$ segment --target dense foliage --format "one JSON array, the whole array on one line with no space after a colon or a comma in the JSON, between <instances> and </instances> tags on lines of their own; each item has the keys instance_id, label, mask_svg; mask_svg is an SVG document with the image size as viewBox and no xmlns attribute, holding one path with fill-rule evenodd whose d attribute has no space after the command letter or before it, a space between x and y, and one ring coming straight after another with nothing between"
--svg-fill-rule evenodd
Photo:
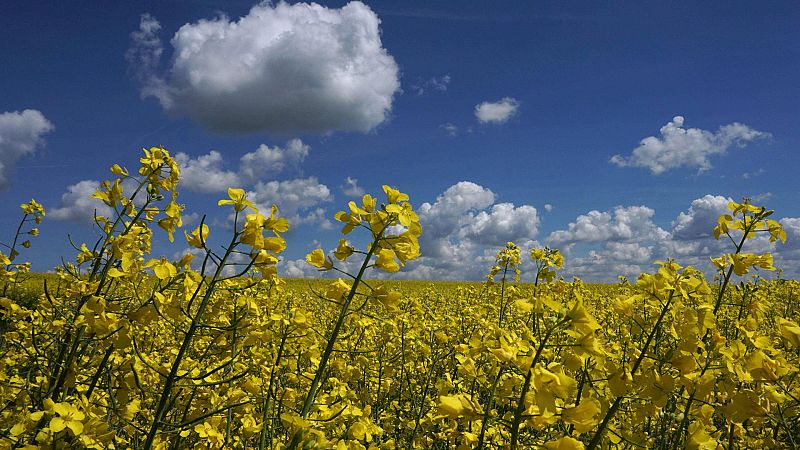
<instances>
[{"instance_id":1,"label":"dense foliage","mask_svg":"<svg viewBox=\"0 0 800 450\"><path fill-rule=\"evenodd\" d=\"M150 258L154 223L172 237L181 224L182 205L177 202L178 166L165 148L145 150L136 175L115 164L110 171L116 176L93 195L115 210L115 216L95 218L102 237L92 244L75 245L77 257L51 277L35 277L17 259L46 212L35 200L22 206L23 218L6 255L0 255L0 448L159 448L353 448L547 448L796 448L800 441L800 342L798 282L744 277L755 269L773 271L771 255L746 253L748 240L761 233L774 242L787 237L765 208L734 202L713 231L717 238L731 239L731 253L712 259L719 273L711 283L696 269L667 260L635 282L593 286L556 277L565 260L557 249L542 248L525 255L511 242L500 252L484 283L401 283L370 280L371 270L393 272L420 255L418 238L423 231L407 195L385 185L383 203L368 195L334 216L343 224L342 234L365 233L371 244L360 250L343 237L334 251L314 250L306 260L321 271L340 271L342 279L301 283L280 280L275 269L289 225L274 207L266 214L259 212L242 189L231 189L219 205L230 209L231 228L212 232L230 235L220 252L207 244L212 231L205 221L183 237L193 250L177 261ZM519 283L520 272L529 270L535 283ZM31 295L30 280L44 281L41 290ZM356 261L357 273L347 273L344 260Z\"/></svg>"}]
</instances>

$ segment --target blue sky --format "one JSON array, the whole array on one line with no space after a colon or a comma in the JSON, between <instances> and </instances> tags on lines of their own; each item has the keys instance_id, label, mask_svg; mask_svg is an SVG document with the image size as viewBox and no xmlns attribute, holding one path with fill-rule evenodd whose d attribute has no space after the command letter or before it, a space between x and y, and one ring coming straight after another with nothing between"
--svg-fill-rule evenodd
<instances>
[{"instance_id":1,"label":"blue sky","mask_svg":"<svg viewBox=\"0 0 800 450\"><path fill-rule=\"evenodd\" d=\"M756 241L752 251L773 251L786 272L797 277L800 258L800 187L797 182L800 105L800 11L793 2L639 3L561 2L326 2L321 5L199 1L87 2L23 2L0 13L0 230L8 241L18 221L18 204L33 197L48 207L48 217L27 256L38 270L48 270L73 253L66 240L89 241L94 235L86 220L93 207L85 198L114 162L134 168L141 148L162 145L183 158L187 176L180 196L190 220L203 213L222 223L226 212L215 206L224 184L238 183L264 204L276 202L294 223L280 270L287 275L314 275L301 258L318 244L332 250L339 236L332 215L360 191L378 194L383 183L401 188L421 212L423 257L403 270L398 277L476 279L488 270L497 247L512 239L523 246L552 245L568 253L566 274L601 281L649 270L651 261L668 257L700 266L725 248L707 235L729 198L753 197L775 210L791 237L784 247ZM186 247L179 242L159 250L172 258Z\"/></svg>"}]
</instances>

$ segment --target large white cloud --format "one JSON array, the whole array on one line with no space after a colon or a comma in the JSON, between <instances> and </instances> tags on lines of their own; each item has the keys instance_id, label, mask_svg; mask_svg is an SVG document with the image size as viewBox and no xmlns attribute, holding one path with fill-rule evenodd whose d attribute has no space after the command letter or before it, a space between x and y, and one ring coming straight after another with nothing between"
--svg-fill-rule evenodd
<instances>
[{"instance_id":1,"label":"large white cloud","mask_svg":"<svg viewBox=\"0 0 800 450\"><path fill-rule=\"evenodd\" d=\"M500 124L506 122L517 113L520 104L518 100L510 97L505 97L500 100L495 102L491 102L485 101L475 106L474 114L480 123L496 123Z\"/></svg>"},{"instance_id":2,"label":"large white cloud","mask_svg":"<svg viewBox=\"0 0 800 450\"><path fill-rule=\"evenodd\" d=\"M53 130L54 126L44 116L39 110L28 109L21 112L5 112L0 115L0 190L5 189L9 186L11 173L15 168L17 161L21 158L32 154L44 144L43 135Z\"/></svg>"},{"instance_id":3,"label":"large white cloud","mask_svg":"<svg viewBox=\"0 0 800 450\"><path fill-rule=\"evenodd\" d=\"M767 137L768 133L761 132L741 123L734 123L722 126L715 132L694 128L684 128L684 118L680 116L675 116L672 121L663 126L660 130L661 137L652 136L642 139L639 146L635 148L630 156L614 155L609 161L621 167L640 167L649 169L653 174L660 174L666 171L682 167L696 168L700 171L705 171L712 167L709 157L713 155L722 155L733 145L743 146L747 143L756 139Z\"/></svg>"},{"instance_id":4,"label":"large white cloud","mask_svg":"<svg viewBox=\"0 0 800 450\"><path fill-rule=\"evenodd\" d=\"M236 132L273 132L355 130L366 132L384 121L390 112L394 94L399 90L398 67L393 58L382 45L378 17L369 7L360 2L352 2L339 9L329 8L314 3L272 4L265 2L253 7L248 14L235 21L223 16L184 25L172 37L173 56L165 72L158 69L163 48L158 35L161 26L152 16L143 15L139 30L131 35L133 43L127 57L144 97L154 96L167 112L178 115L186 115L212 129Z\"/></svg>"}]
</instances>

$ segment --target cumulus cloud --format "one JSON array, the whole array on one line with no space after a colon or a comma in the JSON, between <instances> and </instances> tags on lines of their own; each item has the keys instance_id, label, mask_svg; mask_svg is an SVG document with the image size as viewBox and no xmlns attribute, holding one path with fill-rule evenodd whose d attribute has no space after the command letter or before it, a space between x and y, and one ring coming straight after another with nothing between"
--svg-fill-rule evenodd
<instances>
[{"instance_id":1,"label":"cumulus cloud","mask_svg":"<svg viewBox=\"0 0 800 450\"><path fill-rule=\"evenodd\" d=\"M528 239L535 235L538 231L539 218L536 208L526 204L515 208L514 203L501 203L493 205L489 210L479 212L473 217L471 222L459 230L459 236L461 240L468 239L479 244L495 246L499 244L498 238L504 242L509 240L516 241Z\"/></svg>"},{"instance_id":2,"label":"cumulus cloud","mask_svg":"<svg viewBox=\"0 0 800 450\"><path fill-rule=\"evenodd\" d=\"M196 157L192 157L182 152L175 155L181 170L181 185L183 189L203 193L225 192L228 187L251 185L266 178L275 176L292 169L298 169L300 164L308 155L310 147L299 139L292 139L283 147L276 146L270 147L265 144L260 145L255 151L244 154L239 161L238 171L226 170L224 158L220 151L212 150L207 154Z\"/></svg>"},{"instance_id":3,"label":"cumulus cloud","mask_svg":"<svg viewBox=\"0 0 800 450\"><path fill-rule=\"evenodd\" d=\"M501 124L506 122L517 113L520 103L516 99L509 97L505 97L496 102L491 102L485 101L475 106L474 112L477 119L480 123L492 123Z\"/></svg>"},{"instance_id":4,"label":"cumulus cloud","mask_svg":"<svg viewBox=\"0 0 800 450\"><path fill-rule=\"evenodd\" d=\"M515 206L510 203L495 203L496 196L491 190L471 182L463 181L450 187L437 197L436 202L420 204L418 211L423 231L420 241L422 256L410 262L398 272L390 275L379 271L373 271L368 276L377 278L473 280L483 278L494 263L497 251L508 241L513 241L526 250L537 244L532 238L538 233L539 220L536 209L528 205ZM302 259L281 261L279 271L289 277L322 277L339 276L335 273L319 273ZM337 262L337 267L352 273L357 270L358 261L354 259L341 264ZM402 232L399 226L394 232Z\"/></svg>"},{"instance_id":5,"label":"cumulus cloud","mask_svg":"<svg viewBox=\"0 0 800 450\"><path fill-rule=\"evenodd\" d=\"M272 204L276 204L280 211L281 215L289 220L290 224L295 226L305 223L318 223L324 228L329 226L324 209L320 208L319 205L333 200L333 196L327 186L321 183L314 177L308 177L281 181L259 182L247 196L261 209L268 211Z\"/></svg>"},{"instance_id":6,"label":"cumulus cloud","mask_svg":"<svg viewBox=\"0 0 800 450\"><path fill-rule=\"evenodd\" d=\"M309 146L305 144L299 139L293 139L288 142L284 148L276 146L272 147L262 144L256 151L245 154L240 160L240 172L242 176L251 181L257 181L266 176L273 176L282 172L291 167L297 168L309 154Z\"/></svg>"},{"instance_id":7,"label":"cumulus cloud","mask_svg":"<svg viewBox=\"0 0 800 450\"><path fill-rule=\"evenodd\" d=\"M176 154L175 158L180 167L181 175L180 183L182 188L192 191L203 193L225 192L228 187L236 187L241 184L239 175L235 172L231 171L227 171L223 169L224 162L222 154L216 150L212 150L208 154L193 158L185 153L180 152Z\"/></svg>"},{"instance_id":8,"label":"cumulus cloud","mask_svg":"<svg viewBox=\"0 0 800 450\"><path fill-rule=\"evenodd\" d=\"M20 158L34 154L44 143L42 136L54 129L52 123L47 120L41 112L37 110L28 109L23 111L5 112L0 115L0 191L9 187L11 174L14 170L17 162Z\"/></svg>"},{"instance_id":9,"label":"cumulus cloud","mask_svg":"<svg viewBox=\"0 0 800 450\"><path fill-rule=\"evenodd\" d=\"M564 229L552 232L545 241L549 245L563 251L566 257L566 263L562 275L567 276L575 276L592 281L614 281L618 275L632 276L645 271L657 252L658 243L669 239L669 232L659 227L652 221L655 211L645 206L637 206L625 207L619 206L610 211L593 211L580 215Z\"/></svg>"},{"instance_id":10,"label":"cumulus cloud","mask_svg":"<svg viewBox=\"0 0 800 450\"><path fill-rule=\"evenodd\" d=\"M306 262L305 259L298 259L294 260L289 260L281 261L278 265L278 271L281 276L292 278L317 278L321 276L317 269Z\"/></svg>"},{"instance_id":11,"label":"cumulus cloud","mask_svg":"<svg viewBox=\"0 0 800 450\"><path fill-rule=\"evenodd\" d=\"M346 196L356 198L360 198L364 196L366 192L363 188L358 185L358 180L348 176L345 180L345 183L340 188Z\"/></svg>"},{"instance_id":12,"label":"cumulus cloud","mask_svg":"<svg viewBox=\"0 0 800 450\"><path fill-rule=\"evenodd\" d=\"M548 241L554 245L568 245L581 242L626 241L636 239L662 239L668 237L668 233L653 223L652 218L655 213L654 209L644 206L636 206L624 207L620 206L611 211L602 212L595 210L589 212L576 218L575 222L569 223L567 229L554 231L548 236Z\"/></svg>"},{"instance_id":13,"label":"cumulus cloud","mask_svg":"<svg viewBox=\"0 0 800 450\"><path fill-rule=\"evenodd\" d=\"M672 223L672 234L674 238L686 240L693 239L706 238L712 236L712 232L717 220L720 215L729 213L727 206L729 202L733 201L732 198L707 194L703 197L692 201L687 211L679 213L677 217Z\"/></svg>"},{"instance_id":14,"label":"cumulus cloud","mask_svg":"<svg viewBox=\"0 0 800 450\"><path fill-rule=\"evenodd\" d=\"M384 121L390 112L394 95L400 87L398 65L382 45L378 17L369 7L360 2L351 2L339 9L329 8L314 3L276 4L265 2L253 7L248 14L236 20L221 16L183 25L170 40L174 52L167 68L159 67L164 47L159 37L160 25L151 15L142 16L139 30L131 34L132 45L126 56L145 97L155 97L169 114L187 116L213 130L232 132L327 132L337 130L369 131Z\"/></svg>"},{"instance_id":15,"label":"cumulus cloud","mask_svg":"<svg viewBox=\"0 0 800 450\"><path fill-rule=\"evenodd\" d=\"M661 137L652 136L642 139L639 146L635 148L629 156L615 155L610 159L611 163L621 167L640 167L649 169L652 173L657 175L669 170L684 167L696 168L701 172L712 168L709 156L716 155L724 155L730 147L735 145L741 147L754 140L767 137L768 133L762 132L740 123L734 123L722 126L715 132L694 128L684 128L684 117L676 116L668 123L660 129Z\"/></svg>"},{"instance_id":16,"label":"cumulus cloud","mask_svg":"<svg viewBox=\"0 0 800 450\"><path fill-rule=\"evenodd\" d=\"M656 211L646 206L620 206L607 211L593 210L581 215L562 229L554 231L541 242L536 240L540 221L536 209L528 205L515 206L509 203L496 203L497 196L491 190L472 182L462 181L448 188L432 202L424 202L417 210L424 230L420 240L422 255L395 274L388 275L378 271L370 273L369 277L386 278L465 280L481 280L494 263L496 253L508 241L514 241L526 256L530 248L548 245L562 250L566 258L565 268L559 274L568 279L572 276L595 282L615 282L619 274L633 279L641 273L655 271L654 262L674 259L683 266L691 265L703 270L710 278L715 272L708 258L733 251L731 242L724 238L716 240L711 233L718 216L726 212L729 198L711 194L695 199L664 228L655 223ZM770 252L774 253L776 266L785 268L784 277L800 277L800 218L777 218L787 231L788 244L770 243L765 232L748 241L745 251L756 253ZM283 261L280 266L281 273L293 277L337 276L331 273L319 273L302 259ZM523 263L523 281L531 276L530 263ZM354 259L341 267L346 270L356 270ZM760 271L761 275L772 276L776 273Z\"/></svg>"},{"instance_id":17,"label":"cumulus cloud","mask_svg":"<svg viewBox=\"0 0 800 450\"><path fill-rule=\"evenodd\" d=\"M67 187L67 192L61 196L59 207L48 209L47 217L51 219L62 221L68 220L86 223L92 223L94 219L95 213L99 216L112 217L113 210L98 199L90 198L100 186L100 182L96 180L84 180Z\"/></svg>"},{"instance_id":18,"label":"cumulus cloud","mask_svg":"<svg viewBox=\"0 0 800 450\"><path fill-rule=\"evenodd\" d=\"M709 259L733 251L732 243L726 238L714 239L712 231L720 215L729 213L727 206L731 199L723 196L707 194L690 202L688 208L677 215L665 230L654 222L655 210L644 206L618 207L610 211L591 211L578 217L564 229L553 231L544 242L565 252L566 262L563 275L580 277L591 281L614 282L617 275L635 276L643 272L652 272L655 266L651 263L672 258L684 266L691 265L702 270L709 276L715 273ZM783 267L789 276L800 276L800 233L800 219L783 218L778 220L785 227L788 237L788 244L770 243L766 233L760 233L748 241L744 251L755 253L773 252L777 267Z\"/></svg>"},{"instance_id":19,"label":"cumulus cloud","mask_svg":"<svg viewBox=\"0 0 800 450\"><path fill-rule=\"evenodd\" d=\"M255 151L244 154L240 159L238 171L226 170L224 158L220 152L212 151L205 155L193 158L183 153L178 153L176 157L181 169L181 187L186 190L203 193L225 192L229 187L239 187L249 189L249 198L260 207L268 211L273 203L279 207L282 215L288 219L293 227L310 222L326 229L332 226L325 209L321 205L334 199L330 189L314 177L277 180L273 178L295 168L296 170L309 153L309 147L299 139L292 139L284 147L261 145ZM356 180L348 178L354 188L359 189Z\"/></svg>"},{"instance_id":20,"label":"cumulus cloud","mask_svg":"<svg viewBox=\"0 0 800 450\"><path fill-rule=\"evenodd\" d=\"M529 205L516 206L511 203L496 203L496 194L489 189L472 182L463 181L449 187L432 203L425 202L417 209L423 230L420 242L422 255L418 260L410 262L397 276L405 278L432 279L479 279L486 274L493 263L496 253L508 241L513 241L522 247L529 248L534 244L532 240L538 233L539 219L537 210Z\"/></svg>"}]
</instances>

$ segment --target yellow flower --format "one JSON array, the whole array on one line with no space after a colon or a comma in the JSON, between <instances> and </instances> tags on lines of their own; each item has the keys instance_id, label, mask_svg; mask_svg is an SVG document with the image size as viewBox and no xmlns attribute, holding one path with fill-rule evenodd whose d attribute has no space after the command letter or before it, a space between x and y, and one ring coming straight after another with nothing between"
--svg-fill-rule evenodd
<instances>
[{"instance_id":1,"label":"yellow flower","mask_svg":"<svg viewBox=\"0 0 800 450\"><path fill-rule=\"evenodd\" d=\"M114 175L127 177L129 174L127 169L122 167L118 164L113 164L110 169L110 170Z\"/></svg>"},{"instance_id":2,"label":"yellow flower","mask_svg":"<svg viewBox=\"0 0 800 450\"><path fill-rule=\"evenodd\" d=\"M74 435L79 436L83 431L83 421L85 417L84 413L77 409L76 407L69 403L64 402L54 404L52 408L57 415L58 416L52 418L49 424L50 432L57 433L68 427Z\"/></svg>"},{"instance_id":3,"label":"yellow flower","mask_svg":"<svg viewBox=\"0 0 800 450\"><path fill-rule=\"evenodd\" d=\"M413 211L412 206L408 203L403 203L402 205L394 204L390 204L386 206L386 211L393 214L397 215L398 220L400 224L407 227L414 223L419 221L418 215Z\"/></svg>"},{"instance_id":4,"label":"yellow flower","mask_svg":"<svg viewBox=\"0 0 800 450\"><path fill-rule=\"evenodd\" d=\"M387 185L383 185L383 189L387 196L387 199L390 204L393 204L409 200L408 195L401 192Z\"/></svg>"},{"instance_id":5,"label":"yellow flower","mask_svg":"<svg viewBox=\"0 0 800 450\"><path fill-rule=\"evenodd\" d=\"M217 427L220 425L221 419L220 417L214 417L200 424L195 425L194 430L200 437L208 441L213 446L221 446L224 444L225 438L224 434L219 431Z\"/></svg>"},{"instance_id":6,"label":"yellow flower","mask_svg":"<svg viewBox=\"0 0 800 450\"><path fill-rule=\"evenodd\" d=\"M384 270L388 272L397 272L400 268L399 264L395 260L395 252L389 249L381 249L375 262L375 267Z\"/></svg>"},{"instance_id":7,"label":"yellow flower","mask_svg":"<svg viewBox=\"0 0 800 450\"><path fill-rule=\"evenodd\" d=\"M554 441L551 441L544 444L544 448L548 450L583 450L585 447L583 443L569 436L565 436Z\"/></svg>"},{"instance_id":8,"label":"yellow flower","mask_svg":"<svg viewBox=\"0 0 800 450\"><path fill-rule=\"evenodd\" d=\"M346 239L342 238L340 240L336 250L334 251L334 255L339 261L343 261L353 254L354 248L348 245Z\"/></svg>"},{"instance_id":9,"label":"yellow flower","mask_svg":"<svg viewBox=\"0 0 800 450\"><path fill-rule=\"evenodd\" d=\"M26 203L19 205L25 214L37 214L43 216L47 215L46 214L44 207L39 203L33 199Z\"/></svg>"},{"instance_id":10,"label":"yellow flower","mask_svg":"<svg viewBox=\"0 0 800 450\"><path fill-rule=\"evenodd\" d=\"M104 203L113 208L119 204L123 198L123 191L119 178L112 184L107 180L103 181L100 188L96 192L89 197L99 199Z\"/></svg>"},{"instance_id":11,"label":"yellow flower","mask_svg":"<svg viewBox=\"0 0 800 450\"><path fill-rule=\"evenodd\" d=\"M154 273L158 279L163 280L173 277L177 275L177 268L171 263L164 258L162 258L157 260L156 259L152 259L146 263L144 267L148 268L152 267Z\"/></svg>"},{"instance_id":12,"label":"yellow flower","mask_svg":"<svg viewBox=\"0 0 800 450\"><path fill-rule=\"evenodd\" d=\"M277 206L273 204L271 208L271 212L270 216L266 219L263 225L265 229L271 230L277 234L279 233L283 233L289 230L289 223L285 218L281 217L275 217L278 211Z\"/></svg>"},{"instance_id":13,"label":"yellow flower","mask_svg":"<svg viewBox=\"0 0 800 450\"><path fill-rule=\"evenodd\" d=\"M796 323L790 320L782 318L778 318L779 332L790 344L796 348L800 348L800 326Z\"/></svg>"},{"instance_id":14,"label":"yellow flower","mask_svg":"<svg viewBox=\"0 0 800 450\"><path fill-rule=\"evenodd\" d=\"M566 408L562 410L562 418L566 423L573 424L577 433L584 433L594 428L600 421L599 412L600 414L600 406L598 402L592 398L588 400L584 400L577 406L570 408Z\"/></svg>"},{"instance_id":15,"label":"yellow flower","mask_svg":"<svg viewBox=\"0 0 800 450\"><path fill-rule=\"evenodd\" d=\"M197 248L203 248L210 231L208 226L206 224L202 224L196 228L192 231L191 235L184 232L187 242L191 246Z\"/></svg>"},{"instance_id":16,"label":"yellow flower","mask_svg":"<svg viewBox=\"0 0 800 450\"><path fill-rule=\"evenodd\" d=\"M482 413L480 405L465 394L458 394L454 395L447 395L439 397L438 413L452 419L456 419L461 416L468 417L474 417Z\"/></svg>"},{"instance_id":17,"label":"yellow flower","mask_svg":"<svg viewBox=\"0 0 800 450\"><path fill-rule=\"evenodd\" d=\"M330 270L333 266L331 262L326 258L324 253L322 249L316 249L310 253L306 257L306 261L313 266L319 269L324 270Z\"/></svg>"},{"instance_id":18,"label":"yellow flower","mask_svg":"<svg viewBox=\"0 0 800 450\"><path fill-rule=\"evenodd\" d=\"M239 212L243 210L248 207L252 209L253 211L258 212L258 210L253 203L246 199L246 194L244 189L236 188L228 188L227 192L230 199L223 199L218 201L218 206L229 205L227 204L234 205L235 211Z\"/></svg>"}]
</instances>

